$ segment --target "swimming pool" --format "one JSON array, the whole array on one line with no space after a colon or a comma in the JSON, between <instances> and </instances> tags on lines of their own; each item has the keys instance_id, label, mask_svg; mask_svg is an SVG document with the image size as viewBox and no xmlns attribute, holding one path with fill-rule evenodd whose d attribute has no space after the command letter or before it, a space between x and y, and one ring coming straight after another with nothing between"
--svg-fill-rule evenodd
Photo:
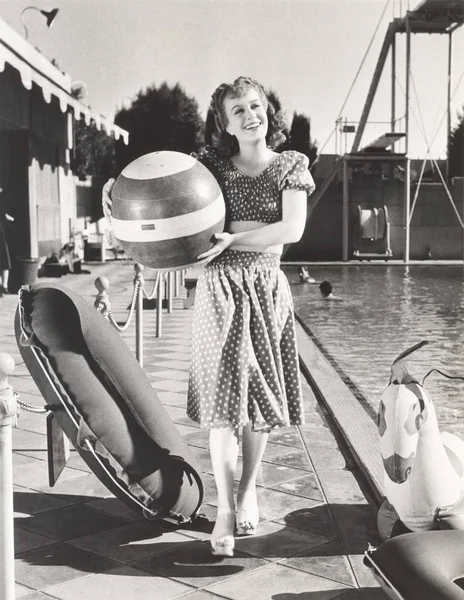
<instances>
[{"instance_id":1,"label":"swimming pool","mask_svg":"<svg viewBox=\"0 0 464 600\"><path fill-rule=\"evenodd\" d=\"M296 313L344 375L354 384L372 407L376 410L381 394L388 384L391 364L398 354L422 340L428 340L429 344L418 350L409 357L410 371L421 380L430 369L437 368L451 375L464 376L464 267L460 265L402 265L365 263L340 266L310 266L309 273L319 282L327 280L332 283L337 302L322 300L317 284L300 284L296 268L284 267L291 284ZM435 372L426 379L425 386L434 402L441 429L464 435L464 381L447 379Z\"/></svg>"}]
</instances>

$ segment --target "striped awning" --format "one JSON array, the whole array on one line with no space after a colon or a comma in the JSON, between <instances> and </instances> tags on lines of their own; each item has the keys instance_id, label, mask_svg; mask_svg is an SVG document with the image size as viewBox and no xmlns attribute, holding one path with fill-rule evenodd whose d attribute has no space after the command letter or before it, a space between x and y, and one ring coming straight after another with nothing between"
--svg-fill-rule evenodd
<instances>
[{"instance_id":1,"label":"striped awning","mask_svg":"<svg viewBox=\"0 0 464 600\"><path fill-rule=\"evenodd\" d=\"M53 95L58 99L60 108L63 113L72 110L76 119L84 118L88 126L93 120L98 130L104 130L117 139L122 138L127 145L129 136L127 131L119 127L107 118L94 113L84 104L74 97L71 92L72 81L69 74L63 73L44 56L33 47L4 21L0 19L0 73L4 70L7 63L19 72L22 83L29 91L34 83L41 88L45 102L50 103Z\"/></svg>"}]
</instances>

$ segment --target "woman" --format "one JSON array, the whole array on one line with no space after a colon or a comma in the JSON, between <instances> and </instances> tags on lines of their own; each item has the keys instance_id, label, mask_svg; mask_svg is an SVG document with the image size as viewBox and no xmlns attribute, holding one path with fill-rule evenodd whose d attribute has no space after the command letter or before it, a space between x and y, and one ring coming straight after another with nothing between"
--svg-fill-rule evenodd
<instances>
[{"instance_id":1,"label":"woman","mask_svg":"<svg viewBox=\"0 0 464 600\"><path fill-rule=\"evenodd\" d=\"M231 84L221 84L213 94L211 104L217 127L212 144L201 151L196 158L211 170L221 187L226 205L226 230L216 235L217 241L211 249L197 258L205 266L197 281L192 338L193 343L186 414L210 431L210 451L218 497L217 516L211 539L212 554L232 557L234 549L234 531L245 536L256 533L259 517L256 489L256 480L270 431L274 428L300 424L304 421L291 292L287 279L280 269L280 258L284 244L298 241L302 236L306 220L307 196L314 191L314 183L308 169L308 157L293 151L277 153L272 149L285 139L281 132L285 125L282 115L275 113L261 85L251 78L240 77ZM240 429L242 433L243 467L235 506L233 485L238 456ZM104 189L103 203L105 214L109 214L108 195L112 183L108 182Z\"/></svg>"}]
</instances>

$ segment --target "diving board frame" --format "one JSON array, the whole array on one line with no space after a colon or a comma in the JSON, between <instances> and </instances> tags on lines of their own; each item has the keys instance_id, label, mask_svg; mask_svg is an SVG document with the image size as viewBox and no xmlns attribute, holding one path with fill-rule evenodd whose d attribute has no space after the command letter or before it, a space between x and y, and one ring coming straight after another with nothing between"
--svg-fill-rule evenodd
<instances>
[{"instance_id":1,"label":"diving board frame","mask_svg":"<svg viewBox=\"0 0 464 600\"><path fill-rule=\"evenodd\" d=\"M405 16L400 18L394 18L389 25L380 52L362 112L351 150L350 155L354 155L360 152L361 141L389 52L391 51L391 133L385 135L395 135L396 119L396 98L395 94L396 86L396 33L406 33L406 70L405 93L405 126L404 139L405 151L404 206L404 262L408 264L410 255L410 232L411 210L410 185L411 179L409 151L410 91L411 67L411 38L414 33L443 34L448 35L447 96L447 147L449 156L451 120L451 86L452 64L452 33L464 23L464 0L423 0L412 10L407 10ZM347 192L344 184L344 240L343 244L344 260L348 260L345 224L345 205ZM445 187L446 193L450 196L447 186L449 182L449 160L447 160ZM344 165L350 159L345 156L342 161ZM387 159L387 152L382 158Z\"/></svg>"}]
</instances>

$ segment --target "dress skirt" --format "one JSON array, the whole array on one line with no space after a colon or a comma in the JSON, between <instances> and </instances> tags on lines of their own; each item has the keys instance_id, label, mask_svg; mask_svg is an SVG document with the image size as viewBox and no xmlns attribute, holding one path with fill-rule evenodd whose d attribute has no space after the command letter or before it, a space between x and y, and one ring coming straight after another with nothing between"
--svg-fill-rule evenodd
<instances>
[{"instance_id":1,"label":"dress skirt","mask_svg":"<svg viewBox=\"0 0 464 600\"><path fill-rule=\"evenodd\" d=\"M204 268L198 279L195 300L192 339L192 350L187 407L188 416L205 428L239 427L250 423L253 430L260 431L303 423L303 407L292 298L288 280L280 268L280 257L272 253L245 252L227 249Z\"/></svg>"}]
</instances>

